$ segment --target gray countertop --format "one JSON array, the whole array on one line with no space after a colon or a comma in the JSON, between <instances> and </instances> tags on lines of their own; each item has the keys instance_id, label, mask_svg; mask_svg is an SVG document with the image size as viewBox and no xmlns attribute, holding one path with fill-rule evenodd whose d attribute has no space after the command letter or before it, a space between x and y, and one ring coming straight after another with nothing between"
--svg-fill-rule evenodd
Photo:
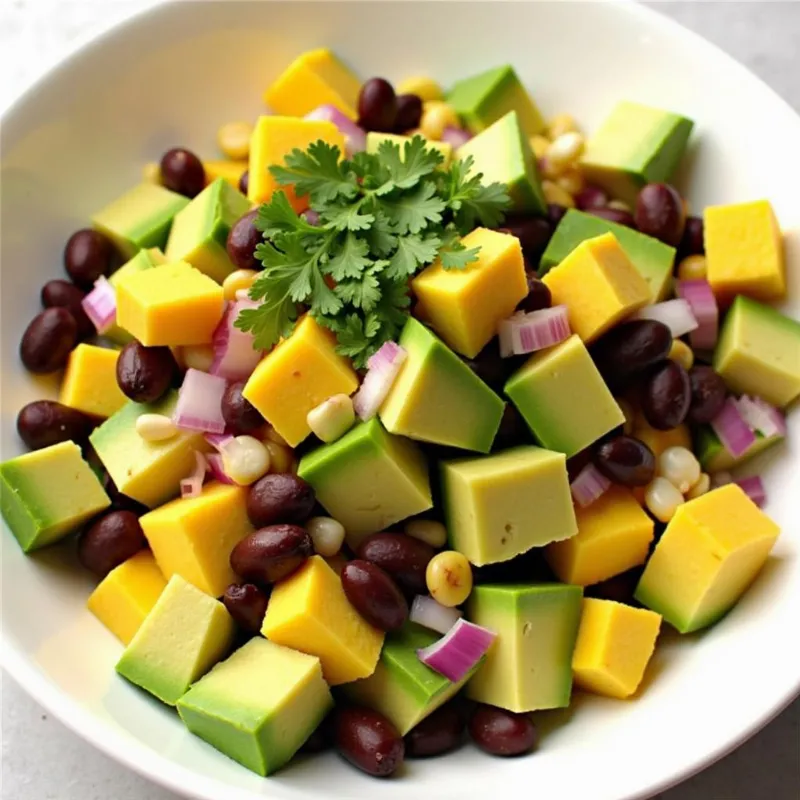
<instances>
[{"instance_id":1,"label":"gray countertop","mask_svg":"<svg viewBox=\"0 0 800 800\"><path fill-rule=\"evenodd\" d=\"M177 800L175 795L153 785L99 753L52 718L7 677L3 676L0 692L2 707L2 766L0 796L12 800ZM648 4L704 35L749 67L800 111L800 2L671 2ZM731 755L687 782L659 796L658 800L796 800L800 794L800 699L768 727ZM0 108L31 78L33 54L63 49L89 25L138 7L143 0L0 0Z\"/></svg>"}]
</instances>

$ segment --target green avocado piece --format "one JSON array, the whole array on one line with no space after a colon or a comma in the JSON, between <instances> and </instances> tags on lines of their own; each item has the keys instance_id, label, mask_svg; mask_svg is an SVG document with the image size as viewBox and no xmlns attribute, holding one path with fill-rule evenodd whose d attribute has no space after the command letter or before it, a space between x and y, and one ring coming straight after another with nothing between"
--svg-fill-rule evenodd
<instances>
[{"instance_id":1,"label":"green avocado piece","mask_svg":"<svg viewBox=\"0 0 800 800\"><path fill-rule=\"evenodd\" d=\"M734 300L724 319L712 364L731 391L741 394L755 395L778 407L787 406L800 396L800 321L789 318L778 310L740 294Z\"/></svg>"},{"instance_id":2,"label":"green avocado piece","mask_svg":"<svg viewBox=\"0 0 800 800\"><path fill-rule=\"evenodd\" d=\"M175 436L163 441L147 442L136 431L136 420L144 413L154 413L171 417L177 404L178 392L173 390L155 404L128 403L110 417L90 434L90 442L120 492L151 508L155 507L177 496L180 491L180 480L190 474L195 466L195 449L208 450L202 433L182 430Z\"/></svg>"},{"instance_id":3,"label":"green avocado piece","mask_svg":"<svg viewBox=\"0 0 800 800\"><path fill-rule=\"evenodd\" d=\"M504 65L462 80L456 83L447 96L447 102L460 117L471 132L478 133L491 125L510 111L515 111L518 116L522 130L528 136L539 134L544 128L544 122L538 109L526 91L513 68L508 65Z\"/></svg>"},{"instance_id":4,"label":"green avocado piece","mask_svg":"<svg viewBox=\"0 0 800 800\"><path fill-rule=\"evenodd\" d=\"M474 163L472 173L482 173L484 184L498 182L506 186L512 201L513 211L544 214L547 206L542 189L535 157L531 149L528 137L521 127L516 111L511 111L460 147L457 152L457 158L462 159L472 156Z\"/></svg>"},{"instance_id":5,"label":"green avocado piece","mask_svg":"<svg viewBox=\"0 0 800 800\"><path fill-rule=\"evenodd\" d=\"M367 133L366 142L366 152L370 154L376 154L383 142L387 141L398 145L401 150L401 157L404 161L405 144L409 142L415 137L388 133L376 132L372 131ZM439 169L445 169L449 164L453 153L453 149L450 143L442 141L429 141L426 141L426 149L434 149L440 152L444 158L444 162L440 165Z\"/></svg>"},{"instance_id":6,"label":"green avocado piece","mask_svg":"<svg viewBox=\"0 0 800 800\"><path fill-rule=\"evenodd\" d=\"M300 462L297 474L312 486L320 503L347 530L347 542L353 548L368 534L385 530L388 526L429 509L433 506L426 458L415 443L386 432L378 417L357 425L337 441L325 445L305 455Z\"/></svg>"},{"instance_id":7,"label":"green avocado piece","mask_svg":"<svg viewBox=\"0 0 800 800\"><path fill-rule=\"evenodd\" d=\"M570 209L561 220L541 258L538 272L540 277L559 264L583 241L608 233L613 233L633 264L649 285L651 292L651 301L656 302L665 299L672 289L672 276L676 250L656 239L632 229L575 209Z\"/></svg>"},{"instance_id":8,"label":"green avocado piece","mask_svg":"<svg viewBox=\"0 0 800 800\"><path fill-rule=\"evenodd\" d=\"M472 564L480 566L509 560L531 549L575 536L578 529L571 497L564 454L533 446L525 446L501 452L487 457L446 461L441 463L442 487L450 547L464 554Z\"/></svg>"},{"instance_id":9,"label":"green avocado piece","mask_svg":"<svg viewBox=\"0 0 800 800\"><path fill-rule=\"evenodd\" d=\"M333 705L331 694L323 678L319 659L257 637L252 639L198 681L177 701L178 712L189 730L226 755L261 776L273 774L289 761L322 721Z\"/></svg>"},{"instance_id":10,"label":"green avocado piece","mask_svg":"<svg viewBox=\"0 0 800 800\"><path fill-rule=\"evenodd\" d=\"M409 354L379 413L382 422L389 432L427 442L488 453L500 424L504 409L504 402L457 356L445 344L420 322L410 316L398 342Z\"/></svg>"},{"instance_id":11,"label":"green avocado piece","mask_svg":"<svg viewBox=\"0 0 800 800\"><path fill-rule=\"evenodd\" d=\"M150 183L141 183L93 215L92 222L95 229L109 237L119 249L123 256L130 259L141 249L157 247L163 249L166 244L170 228L177 213L189 204L189 198L171 191L162 186Z\"/></svg>"},{"instance_id":12,"label":"green avocado piece","mask_svg":"<svg viewBox=\"0 0 800 800\"><path fill-rule=\"evenodd\" d=\"M231 228L251 207L250 200L221 177L211 183L184 208L175 217L165 251L168 262L185 261L220 283L236 268L227 254L226 244Z\"/></svg>"},{"instance_id":13,"label":"green avocado piece","mask_svg":"<svg viewBox=\"0 0 800 800\"><path fill-rule=\"evenodd\" d=\"M111 502L96 474L82 458L80 448L73 441L65 441L36 451L21 455L0 464L0 510L5 521L24 552L30 552L60 540L97 514L110 506Z\"/></svg>"},{"instance_id":14,"label":"green avocado piece","mask_svg":"<svg viewBox=\"0 0 800 800\"><path fill-rule=\"evenodd\" d=\"M572 684L572 658L579 628L583 592L581 587L554 583L535 583L523 585L482 585L474 587L466 606L466 618L497 633L497 637L482 666L466 687L467 696L474 700L503 708L517 713L567 707L570 703Z\"/></svg>"},{"instance_id":15,"label":"green avocado piece","mask_svg":"<svg viewBox=\"0 0 800 800\"><path fill-rule=\"evenodd\" d=\"M442 637L409 622L403 629L387 636L377 667L372 676L349 684L343 687L345 695L353 702L374 709L388 718L397 728L400 735L404 735L437 709L457 694L480 666L479 663L461 682L452 682L420 661L416 650L430 646Z\"/></svg>"},{"instance_id":16,"label":"green avocado piece","mask_svg":"<svg viewBox=\"0 0 800 800\"><path fill-rule=\"evenodd\" d=\"M691 120L680 115L624 100L616 106L595 134L588 140L581 164L586 180L605 189L614 197L633 205L642 186L652 182L670 182L682 157L694 124Z\"/></svg>"},{"instance_id":17,"label":"green avocado piece","mask_svg":"<svg viewBox=\"0 0 800 800\"><path fill-rule=\"evenodd\" d=\"M722 444L713 429L708 426L700 426L697 431L695 439L695 453L705 472L714 473L714 472L731 470L745 463L770 447L782 441L785 437L778 435L766 437L759 432L755 431L756 441L739 457L732 456Z\"/></svg>"},{"instance_id":18,"label":"green avocado piece","mask_svg":"<svg viewBox=\"0 0 800 800\"><path fill-rule=\"evenodd\" d=\"M505 392L519 411L537 440L546 448L565 453L569 459L624 422L624 415L594 363L585 345L576 333L563 342L533 354L523 366L509 378L505 386Z\"/></svg>"}]
</instances>

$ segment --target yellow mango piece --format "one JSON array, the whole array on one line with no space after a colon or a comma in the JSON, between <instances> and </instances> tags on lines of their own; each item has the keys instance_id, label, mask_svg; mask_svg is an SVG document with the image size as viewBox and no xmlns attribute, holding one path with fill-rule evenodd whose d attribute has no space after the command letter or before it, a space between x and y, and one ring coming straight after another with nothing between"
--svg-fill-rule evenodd
<instances>
[{"instance_id":1,"label":"yellow mango piece","mask_svg":"<svg viewBox=\"0 0 800 800\"><path fill-rule=\"evenodd\" d=\"M249 166L248 199L253 203L268 202L276 190L284 191L292 207L299 213L308 208L308 200L307 196L299 197L294 193L292 186L281 186L269 171L269 166L284 165L285 157L295 149L306 150L309 145L321 139L331 145L337 145L343 154L345 137L332 122L300 119L287 116L261 116L257 121L251 142Z\"/></svg>"},{"instance_id":2,"label":"yellow mango piece","mask_svg":"<svg viewBox=\"0 0 800 800\"><path fill-rule=\"evenodd\" d=\"M126 278L117 288L117 324L146 346L168 346L210 344L213 332L223 315L224 303L222 286L186 262L176 262L136 273Z\"/></svg>"},{"instance_id":3,"label":"yellow mango piece","mask_svg":"<svg viewBox=\"0 0 800 800\"><path fill-rule=\"evenodd\" d=\"M177 499L142 516L140 523L158 565L167 579L177 574L211 597L220 597L227 586L237 580L229 562L231 552L238 542L254 530L246 513L247 488L213 482L204 486L201 496L191 499Z\"/></svg>"},{"instance_id":4,"label":"yellow mango piece","mask_svg":"<svg viewBox=\"0 0 800 800\"><path fill-rule=\"evenodd\" d=\"M126 646L133 638L143 621L155 604L166 585L166 580L159 569L151 552L145 550L132 557L111 571L96 588L87 601L87 608Z\"/></svg>"},{"instance_id":5,"label":"yellow mango piece","mask_svg":"<svg viewBox=\"0 0 800 800\"><path fill-rule=\"evenodd\" d=\"M704 211L704 238L706 254L707 278L718 301L725 305L738 294L744 294L767 302L782 298L787 293L782 235L770 203L767 199L753 202L707 207Z\"/></svg>"},{"instance_id":6,"label":"yellow mango piece","mask_svg":"<svg viewBox=\"0 0 800 800\"><path fill-rule=\"evenodd\" d=\"M418 299L418 310L450 347L468 358L475 357L496 334L498 323L512 314L518 303L528 294L524 263L519 240L514 236L479 227L461 240L466 248L480 247L477 259L462 270L445 270L438 259L412 281L412 288Z\"/></svg>"},{"instance_id":7,"label":"yellow mango piece","mask_svg":"<svg viewBox=\"0 0 800 800\"><path fill-rule=\"evenodd\" d=\"M302 117L321 105L328 104L333 105L353 120L357 119L357 101L361 86L360 80L328 49L322 48L300 54L264 93L264 102L277 114L288 116Z\"/></svg>"},{"instance_id":8,"label":"yellow mango piece","mask_svg":"<svg viewBox=\"0 0 800 800\"><path fill-rule=\"evenodd\" d=\"M426 76L412 76L401 81L397 86L397 94L414 94L420 97L423 102L443 101L444 94L440 85L434 80Z\"/></svg>"},{"instance_id":9,"label":"yellow mango piece","mask_svg":"<svg viewBox=\"0 0 800 800\"><path fill-rule=\"evenodd\" d=\"M338 575L320 556L313 556L296 572L276 585L271 594L261 633L272 642L316 656L320 659L325 679L330 685L338 685L370 676L376 668L384 638L383 632L369 625L347 600Z\"/></svg>"},{"instance_id":10,"label":"yellow mango piece","mask_svg":"<svg viewBox=\"0 0 800 800\"><path fill-rule=\"evenodd\" d=\"M650 295L648 284L631 262L614 235L608 233L584 241L559 264L548 272L542 279L551 291L553 305L566 305L568 309L570 326L588 345L626 316L649 303Z\"/></svg>"},{"instance_id":11,"label":"yellow mango piece","mask_svg":"<svg viewBox=\"0 0 800 800\"><path fill-rule=\"evenodd\" d=\"M81 343L71 352L61 388L59 400L62 404L97 417L108 418L129 401L120 389L116 377L116 365L119 354L117 350Z\"/></svg>"},{"instance_id":12,"label":"yellow mango piece","mask_svg":"<svg viewBox=\"0 0 800 800\"><path fill-rule=\"evenodd\" d=\"M261 361L245 385L243 395L264 417L290 446L294 447L312 433L306 419L308 412L335 394L352 394L358 387L358 377L349 362L335 351L335 339L331 333L317 324L308 314L300 321L292 335L282 342Z\"/></svg>"},{"instance_id":13,"label":"yellow mango piece","mask_svg":"<svg viewBox=\"0 0 800 800\"><path fill-rule=\"evenodd\" d=\"M689 428L684 423L670 430L661 430L651 427L644 419L637 416L633 436L646 444L653 452L657 459L668 447L683 447L691 451L693 447L691 434Z\"/></svg>"},{"instance_id":14,"label":"yellow mango piece","mask_svg":"<svg viewBox=\"0 0 800 800\"><path fill-rule=\"evenodd\" d=\"M222 178L235 188L239 189L239 182L242 175L248 168L248 161L220 160L203 162L206 178L206 184L208 185L218 178Z\"/></svg>"},{"instance_id":15,"label":"yellow mango piece","mask_svg":"<svg viewBox=\"0 0 800 800\"><path fill-rule=\"evenodd\" d=\"M634 694L641 682L650 659L654 651L662 620L660 615L649 610L635 608L609 600L584 598L581 619L572 665L575 684L590 692L614 698L625 699Z\"/></svg>"},{"instance_id":16,"label":"yellow mango piece","mask_svg":"<svg viewBox=\"0 0 800 800\"><path fill-rule=\"evenodd\" d=\"M629 489L614 485L587 508L575 507L578 531L577 535L565 540L549 544L545 550L546 559L561 582L575 585L589 586L611 578L645 562L654 533L654 522L643 510Z\"/></svg>"},{"instance_id":17,"label":"yellow mango piece","mask_svg":"<svg viewBox=\"0 0 800 800\"><path fill-rule=\"evenodd\" d=\"M679 506L648 562L635 593L636 600L660 614L681 633L688 633L711 625L727 613L759 573L780 533L780 527L755 505L737 484L733 483L719 488Z\"/></svg>"}]
</instances>

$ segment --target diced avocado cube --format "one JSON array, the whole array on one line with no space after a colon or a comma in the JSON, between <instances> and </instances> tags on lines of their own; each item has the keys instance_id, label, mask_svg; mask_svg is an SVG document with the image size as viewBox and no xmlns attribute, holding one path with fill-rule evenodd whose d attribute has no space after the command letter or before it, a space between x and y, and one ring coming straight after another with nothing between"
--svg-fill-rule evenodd
<instances>
[{"instance_id":1,"label":"diced avocado cube","mask_svg":"<svg viewBox=\"0 0 800 800\"><path fill-rule=\"evenodd\" d=\"M171 417L177 403L178 392L172 391L156 404L141 404L129 402L96 429L90 436L90 442L120 492L152 508L168 501L180 493L180 481L193 471L195 464L194 449L209 450L202 433L182 431L172 438L156 442L145 441L136 431L136 421L142 414L155 413Z\"/></svg>"},{"instance_id":2,"label":"diced avocado cube","mask_svg":"<svg viewBox=\"0 0 800 800\"><path fill-rule=\"evenodd\" d=\"M680 115L624 100L618 104L596 133L588 140L581 164L587 182L603 187L617 199L633 204L640 189L647 183L670 181L682 157L694 124L691 120Z\"/></svg>"},{"instance_id":3,"label":"diced avocado cube","mask_svg":"<svg viewBox=\"0 0 800 800\"><path fill-rule=\"evenodd\" d=\"M517 712L523 712L567 707L570 703L572 684L572 659L580 623L582 592L581 587L550 583L535 583L527 585L481 585L474 587L466 607L466 618L497 633L497 637L483 664L467 685L467 694L471 699Z\"/></svg>"},{"instance_id":4,"label":"diced avocado cube","mask_svg":"<svg viewBox=\"0 0 800 800\"><path fill-rule=\"evenodd\" d=\"M610 431L624 423L624 415L603 379L580 338L574 334L565 341L534 354L506 383L505 391L523 417L536 438L544 447L564 453L569 458L581 451Z\"/></svg>"},{"instance_id":5,"label":"diced avocado cube","mask_svg":"<svg viewBox=\"0 0 800 800\"><path fill-rule=\"evenodd\" d=\"M743 453L737 457L732 456L722 443L719 438L710 426L701 426L696 430L694 451L705 472L714 473L714 472L731 470L745 463L773 445L782 441L785 437L779 434L767 437L757 431L754 434L757 440Z\"/></svg>"},{"instance_id":6,"label":"diced avocado cube","mask_svg":"<svg viewBox=\"0 0 800 800\"><path fill-rule=\"evenodd\" d=\"M688 633L712 625L728 612L758 575L780 533L780 527L757 507L737 484L733 483L719 488L679 506L648 562L635 592L635 598L642 604L661 615L681 633Z\"/></svg>"},{"instance_id":7,"label":"diced avocado cube","mask_svg":"<svg viewBox=\"0 0 800 800\"><path fill-rule=\"evenodd\" d=\"M366 142L366 152L372 154L377 154L381 144L386 141L396 144L400 147L400 158L404 160L406 143L412 141L413 137L395 134L371 131L367 133ZM442 141L432 141L430 140L426 142L426 149L434 149L440 152L444 158L444 162L440 166L441 170L445 168L449 165L453 153L453 149L450 143Z\"/></svg>"},{"instance_id":8,"label":"diced avocado cube","mask_svg":"<svg viewBox=\"0 0 800 800\"><path fill-rule=\"evenodd\" d=\"M574 536L578 530L571 498L564 454L527 445L482 458L444 461L441 466L444 502L450 546L465 555L473 565L480 566L509 560L531 549Z\"/></svg>"},{"instance_id":9,"label":"diced avocado cube","mask_svg":"<svg viewBox=\"0 0 800 800\"><path fill-rule=\"evenodd\" d=\"M322 721L333 705L331 694L322 676L319 659L275 644L261 638L254 638L216 666L189 689L177 703L178 712L190 731L223 753L259 775L266 776L274 773L289 761Z\"/></svg>"},{"instance_id":10,"label":"diced avocado cube","mask_svg":"<svg viewBox=\"0 0 800 800\"><path fill-rule=\"evenodd\" d=\"M483 173L482 183L486 184L497 182L505 185L511 198L514 211L525 213L545 213L546 203L542 189L535 157L529 143L528 136L521 126L517 113L512 110L460 147L457 152L457 158L462 159L472 156L474 162L473 173Z\"/></svg>"},{"instance_id":11,"label":"diced avocado cube","mask_svg":"<svg viewBox=\"0 0 800 800\"><path fill-rule=\"evenodd\" d=\"M456 83L447 96L447 102L462 119L471 132L476 133L485 129L512 110L517 113L523 132L528 136L539 134L544 128L544 122L538 109L526 91L513 68L508 64L462 80Z\"/></svg>"},{"instance_id":12,"label":"diced avocado cube","mask_svg":"<svg viewBox=\"0 0 800 800\"><path fill-rule=\"evenodd\" d=\"M160 185L149 183L142 183L105 207L92 216L92 222L95 229L109 237L116 245L124 257L132 258L139 249L157 247L163 249L166 244L170 228L176 214L189 204L189 198L171 191Z\"/></svg>"},{"instance_id":13,"label":"diced avocado cube","mask_svg":"<svg viewBox=\"0 0 800 800\"><path fill-rule=\"evenodd\" d=\"M227 238L233 225L250 210L251 204L245 196L221 177L211 183L182 210L176 215L167 242L165 254L168 261L185 261L220 283L236 268L229 258L226 247Z\"/></svg>"},{"instance_id":14,"label":"diced avocado cube","mask_svg":"<svg viewBox=\"0 0 800 800\"><path fill-rule=\"evenodd\" d=\"M389 432L432 443L488 453L500 424L505 404L482 380L435 335L417 320L410 316L398 342L407 352L407 357L380 412L381 421Z\"/></svg>"},{"instance_id":15,"label":"diced avocado cube","mask_svg":"<svg viewBox=\"0 0 800 800\"><path fill-rule=\"evenodd\" d=\"M202 592L179 576L175 574L169 581L153 607L126 648L116 666L116 671L131 682L152 694L166 704L174 706L194 682L204 675L212 666L225 657L233 644L236 627L232 618L222 603Z\"/></svg>"},{"instance_id":16,"label":"diced avocado cube","mask_svg":"<svg viewBox=\"0 0 800 800\"><path fill-rule=\"evenodd\" d=\"M630 228L575 209L569 209L558 225L540 261L539 275L543 276L562 261L581 243L606 233L613 233L625 253L651 289L651 303L665 299L672 289L672 276L676 250L655 239Z\"/></svg>"},{"instance_id":17,"label":"diced avocado cube","mask_svg":"<svg viewBox=\"0 0 800 800\"><path fill-rule=\"evenodd\" d=\"M713 365L731 391L741 394L756 395L779 407L785 407L800 395L800 321L789 318L776 309L740 294L734 301L723 322L713 361Z\"/></svg>"},{"instance_id":18,"label":"diced avocado cube","mask_svg":"<svg viewBox=\"0 0 800 800\"><path fill-rule=\"evenodd\" d=\"M376 417L354 427L339 440L321 447L304 456L300 461L298 474L314 488L317 498L327 511L346 528L348 544L353 548L367 534L384 530L392 524L429 509L433 506L426 459L415 443L387 432Z\"/></svg>"},{"instance_id":19,"label":"diced avocado cube","mask_svg":"<svg viewBox=\"0 0 800 800\"><path fill-rule=\"evenodd\" d=\"M16 457L0 464L0 510L5 521L25 553L53 543L74 531L95 515L109 507L111 502L94 472L82 458L80 448L73 442L67 441Z\"/></svg>"},{"instance_id":20,"label":"diced avocado cube","mask_svg":"<svg viewBox=\"0 0 800 800\"><path fill-rule=\"evenodd\" d=\"M404 735L458 693L479 667L479 664L460 682L454 683L421 662L416 651L431 645L439 639L439 635L410 623L398 632L387 636L378 664L372 676L346 685L344 689L346 696L354 702L376 710L388 718L397 728L400 735Z\"/></svg>"}]
</instances>

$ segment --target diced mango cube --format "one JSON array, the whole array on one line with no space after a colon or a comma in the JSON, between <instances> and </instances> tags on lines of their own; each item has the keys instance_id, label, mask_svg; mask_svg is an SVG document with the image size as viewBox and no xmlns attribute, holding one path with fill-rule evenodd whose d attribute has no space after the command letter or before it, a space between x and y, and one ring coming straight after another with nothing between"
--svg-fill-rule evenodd
<instances>
[{"instance_id":1,"label":"diced mango cube","mask_svg":"<svg viewBox=\"0 0 800 800\"><path fill-rule=\"evenodd\" d=\"M104 418L108 418L123 406L128 400L119 387L116 377L117 350L80 343L70 355L60 393L60 403L91 415Z\"/></svg>"},{"instance_id":2,"label":"diced mango cube","mask_svg":"<svg viewBox=\"0 0 800 800\"><path fill-rule=\"evenodd\" d=\"M629 489L621 486L613 486L588 507L575 509L578 531L572 538L550 544L545 551L547 561L559 579L564 583L589 586L611 578L645 562L654 533L654 522L643 510Z\"/></svg>"},{"instance_id":3,"label":"diced mango cube","mask_svg":"<svg viewBox=\"0 0 800 800\"><path fill-rule=\"evenodd\" d=\"M223 160L203 161L206 177L206 182L208 186L218 178L222 178L233 187L238 189L241 177L248 168L248 161L243 161Z\"/></svg>"},{"instance_id":4,"label":"diced mango cube","mask_svg":"<svg viewBox=\"0 0 800 800\"><path fill-rule=\"evenodd\" d=\"M269 171L270 166L283 166L285 157L295 149L306 150L309 145L321 139L331 145L337 145L344 154L344 136L331 121L309 120L286 116L261 116L257 121L251 141L248 184L248 199L253 203L269 202L274 192L278 190L284 191L291 205L298 213L308 208L308 196L297 197L292 186L281 186Z\"/></svg>"},{"instance_id":5,"label":"diced mango cube","mask_svg":"<svg viewBox=\"0 0 800 800\"><path fill-rule=\"evenodd\" d=\"M247 488L213 482L206 485L199 497L191 499L177 499L142 516L140 523L158 565L167 579L177 574L212 597L219 597L228 585L236 581L236 576L230 565L230 555L235 545L254 530L246 513Z\"/></svg>"},{"instance_id":6,"label":"diced mango cube","mask_svg":"<svg viewBox=\"0 0 800 800\"><path fill-rule=\"evenodd\" d=\"M264 101L276 114L301 117L323 104L333 105L353 120L357 119L357 101L361 86L359 79L328 49L322 48L304 53L297 57L265 92Z\"/></svg>"},{"instance_id":7,"label":"diced mango cube","mask_svg":"<svg viewBox=\"0 0 800 800\"><path fill-rule=\"evenodd\" d=\"M571 329L588 344L629 314L646 305L650 300L650 291L647 283L632 263L612 232L582 242L558 265L550 270L542 279L551 291L553 305L567 305Z\"/></svg>"},{"instance_id":8,"label":"diced mango cube","mask_svg":"<svg viewBox=\"0 0 800 800\"><path fill-rule=\"evenodd\" d=\"M635 608L609 600L584 598L581 621L572 662L572 667L576 684L589 692L623 700L634 694L643 679L646 668L654 651L662 619L660 615L649 610Z\"/></svg>"},{"instance_id":9,"label":"diced mango cube","mask_svg":"<svg viewBox=\"0 0 800 800\"><path fill-rule=\"evenodd\" d=\"M518 304L528 293L525 270L520 243L516 237L484 228L477 228L461 240L466 248L480 247L477 259L462 270L445 270L438 259L412 281L412 288L417 297L419 311L451 348L472 359L496 335L498 323L512 314Z\"/></svg>"},{"instance_id":10,"label":"diced mango cube","mask_svg":"<svg viewBox=\"0 0 800 800\"><path fill-rule=\"evenodd\" d=\"M713 624L727 613L754 580L765 562L780 532L778 525L756 506L737 484L733 483L714 490L679 507L649 560L636 590L635 597L642 604L659 613L681 633L688 633Z\"/></svg>"},{"instance_id":11,"label":"diced mango cube","mask_svg":"<svg viewBox=\"0 0 800 800\"><path fill-rule=\"evenodd\" d=\"M337 394L351 395L358 386L358 377L348 361L335 352L335 337L317 324L308 314L300 321L292 335L281 343L261 361L247 382L243 392L244 396L293 448L312 432L306 420L308 412L330 397Z\"/></svg>"},{"instance_id":12,"label":"diced mango cube","mask_svg":"<svg viewBox=\"0 0 800 800\"><path fill-rule=\"evenodd\" d=\"M117 286L117 323L146 346L172 346L210 343L213 333L223 314L224 302L222 286L184 261L134 273Z\"/></svg>"},{"instance_id":13,"label":"diced mango cube","mask_svg":"<svg viewBox=\"0 0 800 800\"><path fill-rule=\"evenodd\" d=\"M332 686L370 676L375 670L384 640L384 633L369 625L348 601L336 572L320 556L313 556L296 572L276 585L272 592L262 628L263 635L271 641L316 656L320 659L325 679Z\"/></svg>"},{"instance_id":14,"label":"diced mango cube","mask_svg":"<svg viewBox=\"0 0 800 800\"><path fill-rule=\"evenodd\" d=\"M770 203L767 199L753 202L707 207L704 211L704 237L708 280L718 300L726 305L736 294L744 294L767 302L783 297L787 293L782 235Z\"/></svg>"},{"instance_id":15,"label":"diced mango cube","mask_svg":"<svg viewBox=\"0 0 800 800\"><path fill-rule=\"evenodd\" d=\"M145 549L111 571L96 588L87 601L87 607L124 645L129 643L157 601L166 584L166 580L158 567L152 554Z\"/></svg>"}]
</instances>

